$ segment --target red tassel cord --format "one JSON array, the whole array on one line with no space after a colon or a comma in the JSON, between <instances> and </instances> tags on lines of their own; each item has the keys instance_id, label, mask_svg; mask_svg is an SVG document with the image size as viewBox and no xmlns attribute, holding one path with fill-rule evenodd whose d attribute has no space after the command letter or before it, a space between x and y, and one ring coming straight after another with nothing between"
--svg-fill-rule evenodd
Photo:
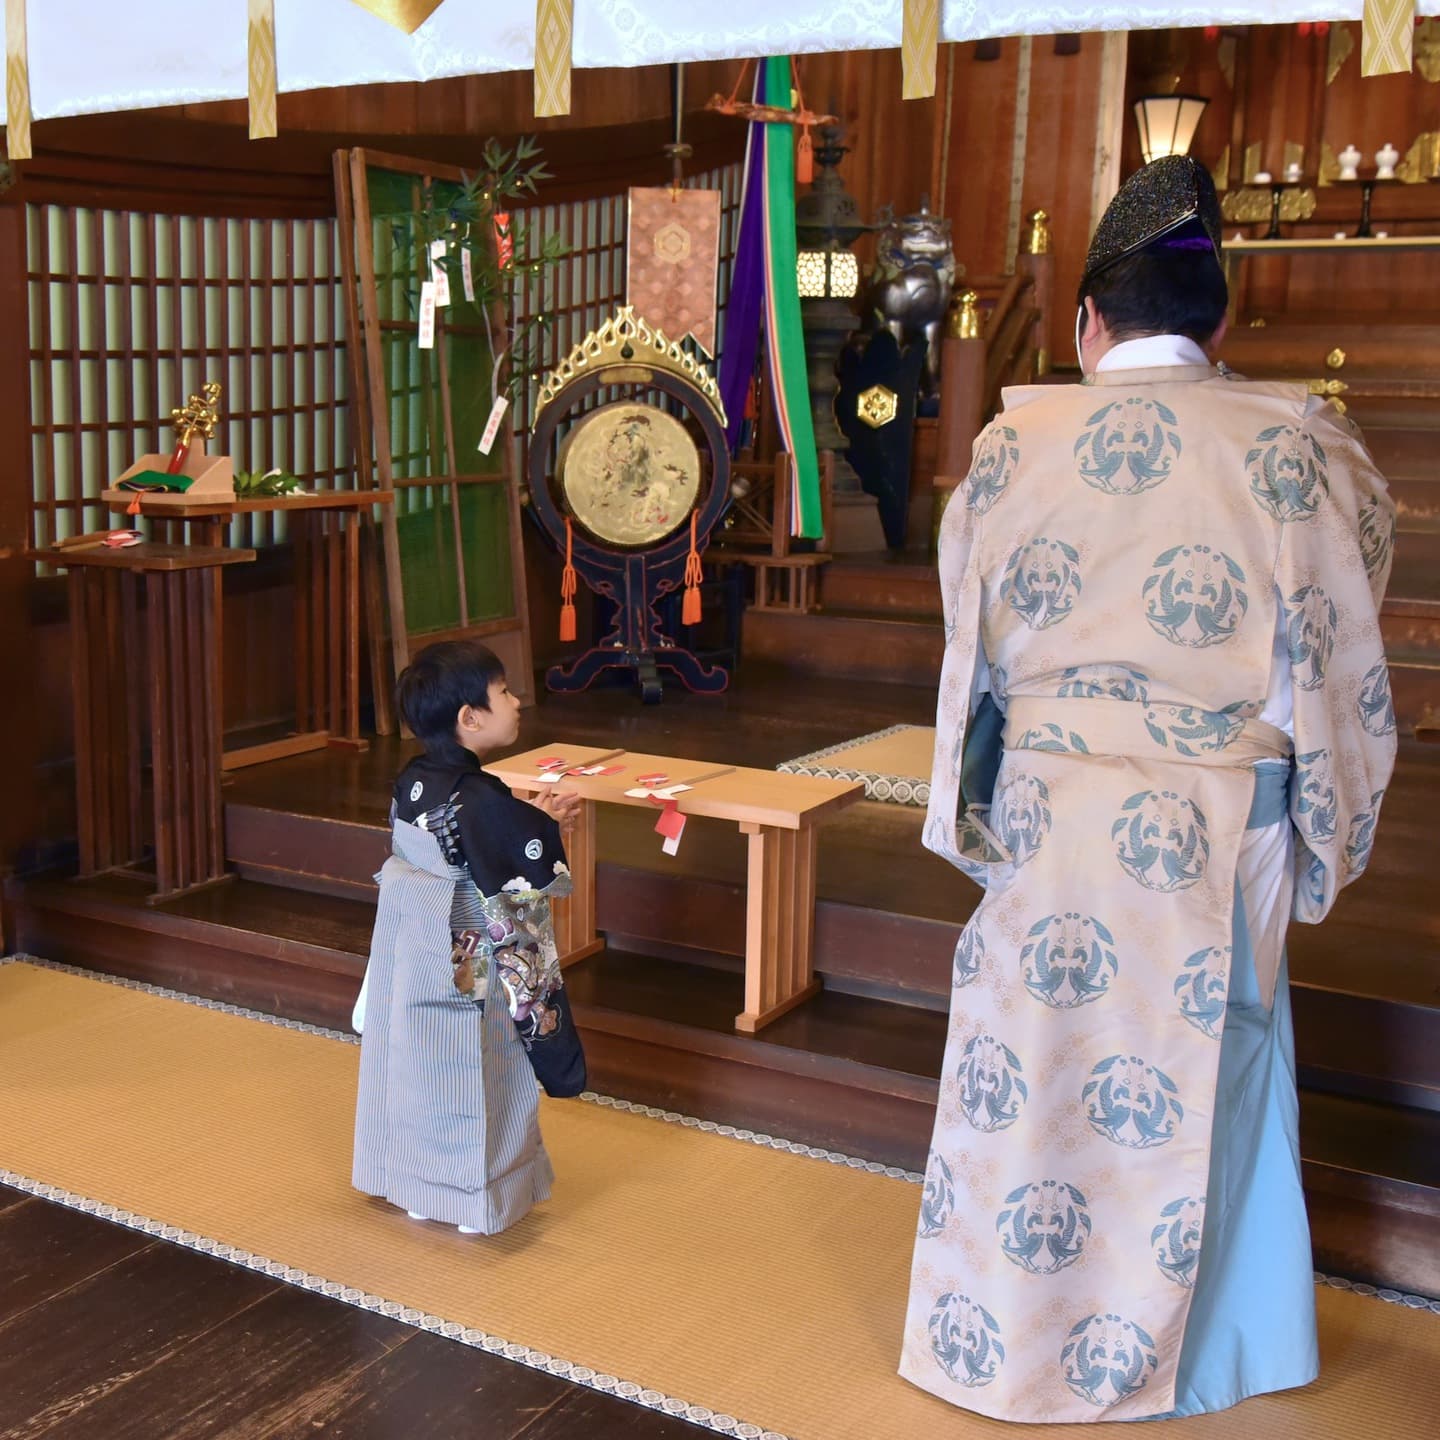
<instances>
[{"instance_id":1,"label":"red tassel cord","mask_svg":"<svg viewBox=\"0 0 1440 1440\"><path fill-rule=\"evenodd\" d=\"M577 577L573 562L573 536L571 520L566 517L566 559L562 574L561 591L562 604L559 625L559 638L561 642L573 642L576 638L576 614L574 600L577 590Z\"/></svg>"},{"instance_id":2,"label":"red tassel cord","mask_svg":"<svg viewBox=\"0 0 1440 1440\"><path fill-rule=\"evenodd\" d=\"M698 624L701 619L701 602L699 588L703 575L696 536L697 512L692 512L690 526L690 549L687 557L684 581L685 589L682 606L682 624L687 627Z\"/></svg>"},{"instance_id":3,"label":"red tassel cord","mask_svg":"<svg viewBox=\"0 0 1440 1440\"><path fill-rule=\"evenodd\" d=\"M814 174L813 144L809 125L802 129L798 143L795 178L797 184L808 185L813 182Z\"/></svg>"}]
</instances>

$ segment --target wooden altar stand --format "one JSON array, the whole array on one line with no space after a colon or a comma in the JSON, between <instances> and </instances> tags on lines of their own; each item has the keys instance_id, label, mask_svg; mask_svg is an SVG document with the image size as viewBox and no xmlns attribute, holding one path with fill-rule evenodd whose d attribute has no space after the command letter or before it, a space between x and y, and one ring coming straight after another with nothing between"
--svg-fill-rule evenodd
<instances>
[{"instance_id":1,"label":"wooden altar stand","mask_svg":"<svg viewBox=\"0 0 1440 1440\"><path fill-rule=\"evenodd\" d=\"M628 796L625 792L639 787L639 776L663 774L666 786L692 785L674 798L681 814L733 822L748 839L744 1010L735 1019L736 1028L752 1034L809 998L821 988L813 967L818 823L864 798L863 784L648 754L608 751L591 746L551 744L485 766L519 795L531 796L546 788L538 762L555 756L574 766L602 764L618 773L594 776L566 775L557 787L582 796L581 814L565 841L575 888L571 899L556 904L556 932L562 965L574 963L604 948L595 931L596 805L603 802L661 810L650 799Z\"/></svg>"},{"instance_id":2,"label":"wooden altar stand","mask_svg":"<svg viewBox=\"0 0 1440 1440\"><path fill-rule=\"evenodd\" d=\"M363 750L368 744L360 735L361 517L370 507L393 502L393 491L331 490L267 497L187 500L184 495L141 495L141 514L150 519L186 523L200 546L222 547L230 521L243 514L282 513L289 518L295 563L294 647L297 733L278 740L224 752L221 763L225 771L332 746ZM126 512L136 498L135 493L110 489L101 496L114 511ZM215 693L222 694L222 645L217 643L213 664Z\"/></svg>"},{"instance_id":3,"label":"wooden altar stand","mask_svg":"<svg viewBox=\"0 0 1440 1440\"><path fill-rule=\"evenodd\" d=\"M218 641L217 583L220 567L255 561L254 550L205 546L144 544L121 549L98 547L42 551L37 558L69 571L80 876L140 867L146 848L141 777L147 738L152 772L152 806L156 888L152 904L226 878L220 789L221 715L218 692L210 682ZM141 666L133 642L144 628L145 664Z\"/></svg>"}]
</instances>

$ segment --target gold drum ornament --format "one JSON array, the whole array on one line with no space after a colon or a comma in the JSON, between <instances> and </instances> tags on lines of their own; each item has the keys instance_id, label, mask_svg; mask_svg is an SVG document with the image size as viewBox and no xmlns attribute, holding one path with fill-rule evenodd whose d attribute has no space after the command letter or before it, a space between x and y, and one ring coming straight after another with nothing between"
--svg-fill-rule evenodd
<instances>
[{"instance_id":1,"label":"gold drum ornament","mask_svg":"<svg viewBox=\"0 0 1440 1440\"><path fill-rule=\"evenodd\" d=\"M693 438L680 421L657 406L619 401L589 413L572 428L560 448L556 472L567 510L589 535L606 545L630 549L654 545L687 523L698 496L702 470L700 454Z\"/></svg>"}]
</instances>

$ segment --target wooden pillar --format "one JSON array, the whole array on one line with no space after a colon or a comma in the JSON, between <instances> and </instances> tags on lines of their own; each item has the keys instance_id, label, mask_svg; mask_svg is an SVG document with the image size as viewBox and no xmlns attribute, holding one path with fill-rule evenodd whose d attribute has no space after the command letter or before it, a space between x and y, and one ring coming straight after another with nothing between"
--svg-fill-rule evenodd
<instances>
[{"instance_id":1,"label":"wooden pillar","mask_svg":"<svg viewBox=\"0 0 1440 1440\"><path fill-rule=\"evenodd\" d=\"M951 493L968 475L973 444L983 426L986 377L986 346L981 331L976 291L966 289L952 300L942 344L941 386L936 462L933 531L938 534L939 523Z\"/></svg>"}]
</instances>

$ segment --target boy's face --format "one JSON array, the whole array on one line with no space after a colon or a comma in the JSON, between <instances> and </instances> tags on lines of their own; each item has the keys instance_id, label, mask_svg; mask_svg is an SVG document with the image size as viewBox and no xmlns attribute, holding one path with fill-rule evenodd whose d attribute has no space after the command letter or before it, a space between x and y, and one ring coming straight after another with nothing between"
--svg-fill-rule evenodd
<instances>
[{"instance_id":1,"label":"boy's face","mask_svg":"<svg viewBox=\"0 0 1440 1440\"><path fill-rule=\"evenodd\" d=\"M488 711L472 706L464 706L457 717L456 738L464 748L476 754L483 754L513 743L518 736L521 702L509 691L507 681L502 677L491 682L488 691Z\"/></svg>"}]
</instances>

